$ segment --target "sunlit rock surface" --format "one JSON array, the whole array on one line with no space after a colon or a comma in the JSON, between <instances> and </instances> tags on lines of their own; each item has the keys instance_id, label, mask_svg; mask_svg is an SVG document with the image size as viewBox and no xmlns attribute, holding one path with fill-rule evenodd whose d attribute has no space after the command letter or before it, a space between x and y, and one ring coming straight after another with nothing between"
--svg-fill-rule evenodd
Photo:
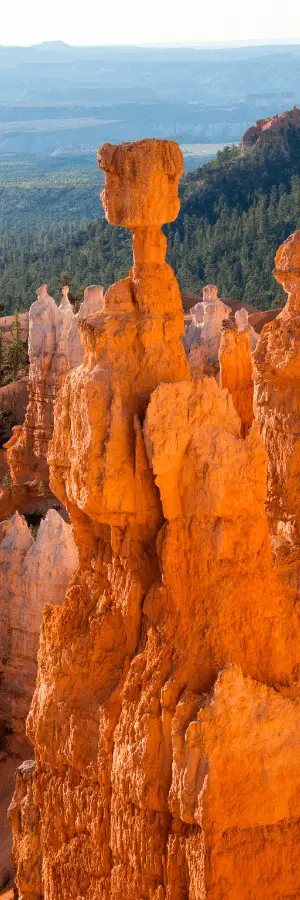
<instances>
[{"instance_id":1,"label":"sunlit rock surface","mask_svg":"<svg viewBox=\"0 0 300 900\"><path fill-rule=\"evenodd\" d=\"M25 723L35 685L39 639L43 608L49 602L55 605L62 603L70 577L77 565L78 555L71 528L55 510L49 510L45 518L39 525L35 540L24 518L17 513L9 520L0 524L0 631L1 653L0 716L0 732L5 735L5 746L14 749L17 742L25 740Z\"/></svg>"},{"instance_id":2,"label":"sunlit rock surface","mask_svg":"<svg viewBox=\"0 0 300 900\"><path fill-rule=\"evenodd\" d=\"M223 388L227 388L231 395L234 406L241 420L241 436L246 437L251 427L254 418L253 409L253 373L250 329L246 327L238 330L234 324L226 320L222 333L219 351L220 375L220 383Z\"/></svg>"},{"instance_id":3,"label":"sunlit rock surface","mask_svg":"<svg viewBox=\"0 0 300 900\"><path fill-rule=\"evenodd\" d=\"M103 309L80 325L84 354L83 364L68 374L56 400L54 434L48 451L52 489L67 507L74 527L80 562L61 606L47 605L44 611L37 682L27 726L36 756L36 769L27 781L20 772L13 804L14 850L20 890L35 877L34 860L38 860L43 882L35 882L37 896L49 900L232 900L282 900L300 893L300 870L294 853L299 836L299 618L294 590L281 582L274 570L265 510L267 455L256 427L242 433L243 422L234 406L237 373L231 393L214 378L226 309L218 318L218 338L211 347L212 370L192 380L183 347L183 320L178 285L165 259L166 243L160 228L178 214L177 184L182 170L182 153L173 142L145 140L136 144L104 145L98 157L107 179L102 199L108 221L132 229L134 264L128 277L107 290ZM251 359L249 334L241 337Z\"/></svg>"},{"instance_id":4,"label":"sunlit rock surface","mask_svg":"<svg viewBox=\"0 0 300 900\"><path fill-rule=\"evenodd\" d=\"M279 567L295 587L300 585L300 447L299 426L300 404L300 231L296 231L278 250L275 260L275 276L288 294L287 304L272 323L265 326L259 340L254 357L255 363L255 415L268 455L268 483L267 510L268 520Z\"/></svg>"},{"instance_id":5,"label":"sunlit rock surface","mask_svg":"<svg viewBox=\"0 0 300 900\"><path fill-rule=\"evenodd\" d=\"M17 513L9 520L0 524L0 741L0 888L12 873L11 854L11 833L7 820L7 809L13 793L13 778L16 768L32 751L25 734L25 724L35 686L37 665L37 655L43 608L50 601L54 604L62 603L69 580L77 565L78 557L71 529L55 510L49 510L46 517L37 529L35 540L24 518Z\"/></svg>"},{"instance_id":6,"label":"sunlit rock surface","mask_svg":"<svg viewBox=\"0 0 300 900\"><path fill-rule=\"evenodd\" d=\"M245 308L241 308L235 312L235 322L239 333L245 331L249 334L251 349L252 353L255 349L259 338L259 333L256 333L252 325L249 325L249 316L248 312Z\"/></svg>"},{"instance_id":7,"label":"sunlit rock surface","mask_svg":"<svg viewBox=\"0 0 300 900\"><path fill-rule=\"evenodd\" d=\"M85 289L83 301L76 316L68 297L69 286L63 287L61 301L59 307L48 294L46 285L42 285L37 292L38 298L32 305L29 312L29 333L28 346L30 366L29 373L29 398L24 423L14 427L12 436L5 446L6 450L6 460L10 470L12 484L4 485L0 489L0 521L17 510L27 513L34 512L43 513L56 502L49 487L49 469L47 459L48 445L53 433L53 414L56 395L64 380L67 373L83 361L83 349L80 338L78 323L83 321L96 309L101 310L103 306L103 288L99 286L91 286Z\"/></svg>"}]
</instances>

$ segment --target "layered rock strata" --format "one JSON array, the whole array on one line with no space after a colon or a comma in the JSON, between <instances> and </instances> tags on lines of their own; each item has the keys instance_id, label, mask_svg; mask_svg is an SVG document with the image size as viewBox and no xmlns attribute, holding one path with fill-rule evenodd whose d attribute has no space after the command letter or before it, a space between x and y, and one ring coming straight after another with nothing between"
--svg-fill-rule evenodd
<instances>
[{"instance_id":1,"label":"layered rock strata","mask_svg":"<svg viewBox=\"0 0 300 900\"><path fill-rule=\"evenodd\" d=\"M300 390L300 231L296 231L278 250L275 260L275 277L288 294L287 304L273 322L269 323L262 331L254 357L255 365L255 415L268 455L268 484L267 509L268 520L279 565L296 587L300 584L300 451L299 424Z\"/></svg>"},{"instance_id":2,"label":"layered rock strata","mask_svg":"<svg viewBox=\"0 0 300 900\"><path fill-rule=\"evenodd\" d=\"M228 391L220 387L213 376L191 380L182 344L183 322L178 286L170 267L164 262L165 241L159 228L178 214L177 186L183 160L177 145L167 141L146 141L114 147L104 144L98 159L107 176L103 202L108 221L132 229L134 261L129 277L108 289L103 310L80 325L84 352L83 366L68 374L56 402L54 434L49 453L52 488L69 508L81 562L61 607L47 606L44 612L37 684L28 722L28 734L35 747L36 771L16 789L13 818L18 881L21 891L25 861L41 855L37 896L50 900L184 900L273 900L300 893L300 871L293 854L300 835L299 725L299 623L293 590L285 589L274 573L264 505L266 494L266 454L259 433L252 428L245 439L241 435L241 422ZM31 809L32 830L26 828Z\"/></svg>"}]
</instances>

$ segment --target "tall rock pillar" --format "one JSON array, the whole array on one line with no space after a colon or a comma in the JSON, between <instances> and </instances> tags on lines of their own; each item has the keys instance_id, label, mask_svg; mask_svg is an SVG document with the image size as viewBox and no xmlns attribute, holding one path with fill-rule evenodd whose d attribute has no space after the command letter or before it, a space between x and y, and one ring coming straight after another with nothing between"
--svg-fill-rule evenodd
<instances>
[{"instance_id":1,"label":"tall rock pillar","mask_svg":"<svg viewBox=\"0 0 300 900\"><path fill-rule=\"evenodd\" d=\"M18 788L12 810L15 830L14 854L22 887L22 857L30 839L26 823L16 816L19 806L27 811L33 797L35 836L44 900L246 900L274 900L274 876L279 879L278 899L300 893L300 863L292 861L300 823L299 726L299 695L293 684L299 677L299 624L293 591L285 592L274 574L265 513L266 454L256 429L241 437L241 422L229 393L208 376L191 379L182 343L183 321L177 282L165 259L165 241L160 230L162 222L174 218L178 210L177 188L183 160L177 145L167 141L145 141L113 147L105 144L98 157L107 177L103 200L109 221L129 227L133 233L134 264L128 277L109 288L102 309L80 325L84 354L83 365L68 374L56 400L54 432L49 457L52 488L68 507L81 560L61 607L45 607L36 688L28 721L28 734L35 747L36 769Z\"/></svg>"},{"instance_id":2,"label":"tall rock pillar","mask_svg":"<svg viewBox=\"0 0 300 900\"><path fill-rule=\"evenodd\" d=\"M96 521L120 527L135 523L141 514L138 464L134 459L142 440L139 434L151 392L162 382L173 382L191 378L180 336L185 332L179 287L171 267L165 262L166 240L161 230L161 225L176 218L179 209L178 183L183 167L182 154L177 144L166 141L145 140L136 144L106 145L99 151L99 164L106 172L106 186L101 196L106 215L111 224L130 228L133 234L134 263L128 277L111 286L105 295L104 309L79 325L85 354L83 367L75 371L73 378L67 378L58 400L56 411L56 425L50 455L52 489L69 508L73 505Z\"/></svg>"},{"instance_id":3,"label":"tall rock pillar","mask_svg":"<svg viewBox=\"0 0 300 900\"><path fill-rule=\"evenodd\" d=\"M248 328L238 331L235 323L228 319L223 324L219 351L220 373L220 383L223 388L227 388L230 392L234 406L241 420L241 433L245 438L249 432L253 421L253 382L252 359L250 337L250 329Z\"/></svg>"},{"instance_id":4,"label":"tall rock pillar","mask_svg":"<svg viewBox=\"0 0 300 900\"><path fill-rule=\"evenodd\" d=\"M278 564L293 585L300 586L300 446L299 427L300 405L300 229L287 239L276 253L274 276L288 294L287 303L275 320L265 326L260 336L254 356L255 406L255 417L265 444L268 455L268 485L266 510Z\"/></svg>"}]
</instances>

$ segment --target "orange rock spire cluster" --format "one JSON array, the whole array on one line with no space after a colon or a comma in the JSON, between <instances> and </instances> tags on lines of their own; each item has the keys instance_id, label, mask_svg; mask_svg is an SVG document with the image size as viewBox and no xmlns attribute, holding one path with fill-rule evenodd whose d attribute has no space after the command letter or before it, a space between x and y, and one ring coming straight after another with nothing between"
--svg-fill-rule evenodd
<instances>
[{"instance_id":1,"label":"orange rock spire cluster","mask_svg":"<svg viewBox=\"0 0 300 900\"><path fill-rule=\"evenodd\" d=\"M49 489L49 469L47 459L48 445L53 433L55 399L67 372L80 364L83 357L83 349L79 338L78 324L96 308L103 306L103 288L99 286L89 286L84 293L84 299L76 316L68 297L69 287L63 286L61 304L57 306L54 299L48 295L47 285L43 284L37 291L37 299L29 309L29 334L28 347L30 364L29 373L29 398L24 423L13 428L13 434L6 444L6 458L10 471L12 487L0 487L0 521L17 510L26 513L42 513L58 503Z\"/></svg>"},{"instance_id":2,"label":"orange rock spire cluster","mask_svg":"<svg viewBox=\"0 0 300 900\"><path fill-rule=\"evenodd\" d=\"M134 261L129 277L109 288L103 308L80 325L84 354L83 365L68 374L56 402L54 433L49 455L52 489L69 509L81 561L61 607L45 607L36 689L28 721L28 734L34 745L37 766L21 770L11 811L18 887L22 897L49 900L230 900L272 900L300 894L300 864L294 850L300 836L299 623L294 592L283 585L274 572L265 510L267 456L257 429L244 429L229 392L208 375L192 380L183 348L183 319L177 282L165 259L165 242L160 225L175 218L179 208L177 188L183 162L178 146L170 141L146 141L118 146L104 145L98 159L107 176L103 202L109 222L132 229Z\"/></svg>"}]
</instances>

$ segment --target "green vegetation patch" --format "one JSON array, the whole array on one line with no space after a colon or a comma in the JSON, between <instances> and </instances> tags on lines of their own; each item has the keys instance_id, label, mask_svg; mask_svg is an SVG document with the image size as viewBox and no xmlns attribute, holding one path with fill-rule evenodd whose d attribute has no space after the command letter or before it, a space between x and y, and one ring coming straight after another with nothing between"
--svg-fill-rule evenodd
<instances>
[{"instance_id":1,"label":"green vegetation patch","mask_svg":"<svg viewBox=\"0 0 300 900\"><path fill-rule=\"evenodd\" d=\"M243 154L237 147L225 148L217 157L183 178L180 187L182 206L178 220L165 228L168 240L168 260L173 267L182 289L200 293L205 283L217 283L220 296L241 299L263 310L284 301L284 297L272 275L276 250L289 234L300 227L300 132L293 128L288 136L288 149L271 148L253 149ZM63 170L62 163L54 163L50 181L40 172L40 187L35 186L32 168L29 175L23 171L23 188L12 182L2 189L0 169L0 210L3 225L0 231L0 297L7 313L28 308L34 299L37 286L46 281L50 293L59 300L62 272L68 272L75 298L79 296L86 284L103 284L105 288L128 273L131 263L131 234L126 230L112 227L102 218L93 219L92 209L98 217L101 209L98 197L99 175L94 169L91 177L82 163L79 168L85 179L96 179L91 190L80 178L77 186L74 169L68 183L68 166ZM9 228L3 213L5 207L7 221L12 217ZM15 192L15 202L8 193Z\"/></svg>"}]
</instances>

